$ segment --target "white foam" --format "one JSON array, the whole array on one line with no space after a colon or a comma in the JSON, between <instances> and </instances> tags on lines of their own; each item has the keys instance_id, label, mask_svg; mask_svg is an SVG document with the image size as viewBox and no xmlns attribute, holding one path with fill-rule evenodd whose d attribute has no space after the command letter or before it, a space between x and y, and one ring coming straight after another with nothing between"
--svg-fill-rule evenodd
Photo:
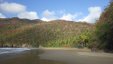
<instances>
[{"instance_id":1,"label":"white foam","mask_svg":"<svg viewBox=\"0 0 113 64\"><path fill-rule=\"evenodd\" d=\"M11 53L15 53L22 52L27 50L31 50L28 48L0 48L0 54Z\"/></svg>"}]
</instances>

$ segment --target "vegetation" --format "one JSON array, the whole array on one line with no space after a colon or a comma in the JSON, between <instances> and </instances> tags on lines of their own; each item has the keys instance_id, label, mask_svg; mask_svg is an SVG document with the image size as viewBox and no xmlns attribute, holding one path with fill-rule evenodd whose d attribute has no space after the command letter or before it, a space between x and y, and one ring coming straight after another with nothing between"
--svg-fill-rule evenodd
<instances>
[{"instance_id":1,"label":"vegetation","mask_svg":"<svg viewBox=\"0 0 113 64\"><path fill-rule=\"evenodd\" d=\"M113 51L113 2L111 1L110 5L105 9L100 18L96 25L96 32L97 42L99 43L98 46L100 49L104 49L106 51Z\"/></svg>"},{"instance_id":2,"label":"vegetation","mask_svg":"<svg viewBox=\"0 0 113 64\"><path fill-rule=\"evenodd\" d=\"M61 20L55 20L50 22L46 22L39 20L30 20L14 18L10 18L12 19L0 19L1 28L0 31L0 41L1 47L5 46L20 47L24 46L31 47L38 47L39 45L39 44L45 47L86 47L89 42L90 37L89 37L91 30L92 32L93 25L91 24L79 22L75 22L71 21L72 22Z\"/></svg>"}]
</instances>

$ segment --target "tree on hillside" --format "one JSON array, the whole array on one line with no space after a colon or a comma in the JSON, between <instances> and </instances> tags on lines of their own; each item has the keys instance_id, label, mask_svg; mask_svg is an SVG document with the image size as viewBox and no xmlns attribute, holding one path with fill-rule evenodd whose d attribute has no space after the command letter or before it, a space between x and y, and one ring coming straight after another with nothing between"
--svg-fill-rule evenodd
<instances>
[{"instance_id":1,"label":"tree on hillside","mask_svg":"<svg viewBox=\"0 0 113 64\"><path fill-rule=\"evenodd\" d=\"M113 51L113 3L111 0L110 4L104 11L100 17L98 22L96 24L96 35L99 43L99 47L100 49L104 49L106 51Z\"/></svg>"}]
</instances>

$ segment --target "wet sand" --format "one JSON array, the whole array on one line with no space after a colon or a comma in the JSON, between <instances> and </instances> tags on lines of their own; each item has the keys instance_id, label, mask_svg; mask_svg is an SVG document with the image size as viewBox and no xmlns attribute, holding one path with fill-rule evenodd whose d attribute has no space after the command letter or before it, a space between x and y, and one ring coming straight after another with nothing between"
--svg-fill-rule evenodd
<instances>
[{"instance_id":1,"label":"wet sand","mask_svg":"<svg viewBox=\"0 0 113 64\"><path fill-rule=\"evenodd\" d=\"M63 48L53 48L55 49L51 48L44 48L40 49L34 48L36 49L30 49L32 50L25 51L18 53L4 54L0 55L0 64L113 64L113 54L107 53L98 52L100 53L92 52L89 51L91 50L77 49L72 48L74 49L69 48L71 49L67 48L69 49Z\"/></svg>"},{"instance_id":2,"label":"wet sand","mask_svg":"<svg viewBox=\"0 0 113 64\"><path fill-rule=\"evenodd\" d=\"M44 51L39 49L31 49L33 50L29 50L17 53L10 53L6 54L8 53L4 54L1 54L0 57L0 64L65 64L63 62L50 60L42 59L40 59L39 54L44 53Z\"/></svg>"}]
</instances>

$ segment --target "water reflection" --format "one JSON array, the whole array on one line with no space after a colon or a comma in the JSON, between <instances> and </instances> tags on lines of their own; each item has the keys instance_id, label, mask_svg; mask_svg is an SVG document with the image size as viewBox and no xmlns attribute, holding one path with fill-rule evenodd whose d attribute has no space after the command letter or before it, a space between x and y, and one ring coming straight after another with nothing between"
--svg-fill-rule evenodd
<instances>
[{"instance_id":1,"label":"water reflection","mask_svg":"<svg viewBox=\"0 0 113 64\"><path fill-rule=\"evenodd\" d=\"M39 58L41 57L37 56L42 53L44 53L44 51L42 50L29 50L31 51L26 51L20 54L18 54L14 55L16 54L12 55L9 56L5 54L1 57L7 57L5 58L0 58L1 62L0 60L0 64L63 64L63 63L49 60L44 60Z\"/></svg>"}]
</instances>

